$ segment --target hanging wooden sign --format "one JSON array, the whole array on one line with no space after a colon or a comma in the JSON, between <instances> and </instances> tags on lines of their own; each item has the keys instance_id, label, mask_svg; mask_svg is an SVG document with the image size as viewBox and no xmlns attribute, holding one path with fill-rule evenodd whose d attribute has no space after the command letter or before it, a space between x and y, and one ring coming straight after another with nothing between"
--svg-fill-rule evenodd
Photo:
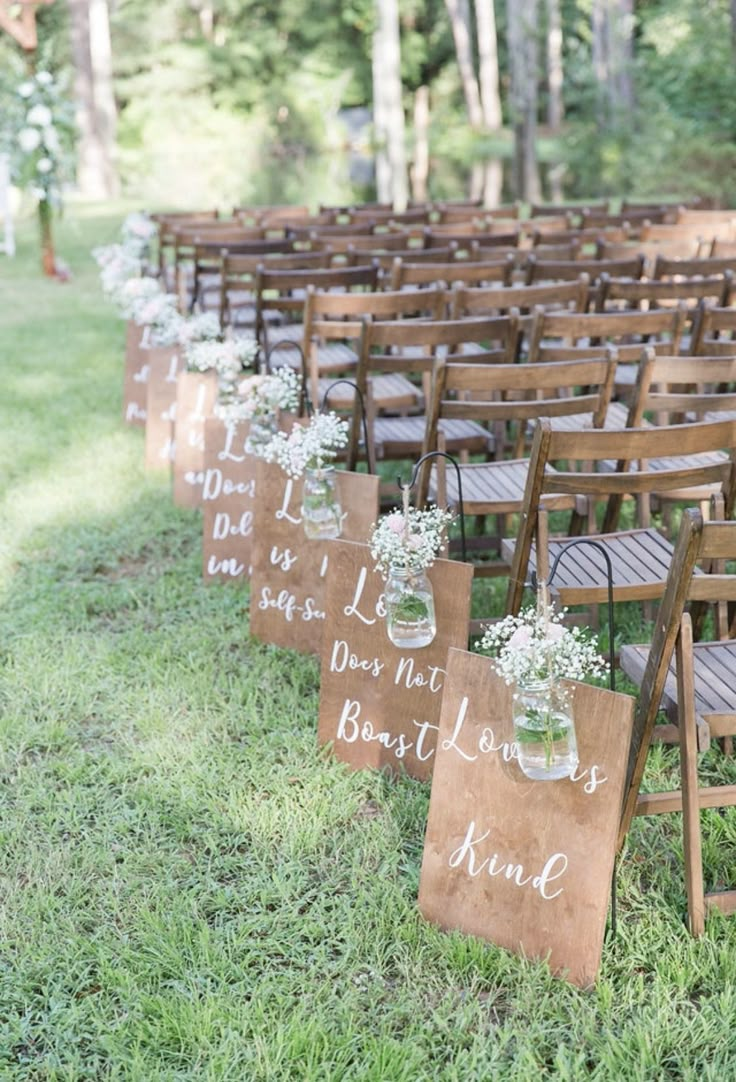
<instances>
[{"instance_id":1,"label":"hanging wooden sign","mask_svg":"<svg viewBox=\"0 0 736 1082\"><path fill-rule=\"evenodd\" d=\"M148 376L146 393L145 467L149 469L170 469L174 456L174 425L176 410L176 389L178 376L185 366L184 357L178 347L152 347L147 350Z\"/></svg>"},{"instance_id":2,"label":"hanging wooden sign","mask_svg":"<svg viewBox=\"0 0 736 1082\"><path fill-rule=\"evenodd\" d=\"M203 372L182 372L178 378L176 388L175 443L175 455L173 469L173 499L177 506L195 508L201 506L204 464L204 427L206 419L212 414L218 394L218 380L216 371Z\"/></svg>"},{"instance_id":3,"label":"hanging wooden sign","mask_svg":"<svg viewBox=\"0 0 736 1082\"><path fill-rule=\"evenodd\" d=\"M145 427L148 372L149 372L148 351L144 347L144 328L129 320L126 326L126 341L123 392L123 418L126 424L141 427Z\"/></svg>"},{"instance_id":4,"label":"hanging wooden sign","mask_svg":"<svg viewBox=\"0 0 736 1082\"><path fill-rule=\"evenodd\" d=\"M204 467L202 478L203 535L203 574L205 581L242 582L250 576L256 487L256 458L244 450L249 428L248 421L228 422L212 417L205 421Z\"/></svg>"},{"instance_id":5,"label":"hanging wooden sign","mask_svg":"<svg viewBox=\"0 0 736 1082\"><path fill-rule=\"evenodd\" d=\"M260 639L283 647L314 653L320 652L325 621L325 578L335 541L310 540L305 535L301 518L302 482L289 479L280 466L259 460L256 475L257 503L255 512L251 601L251 632ZM337 470L338 495L343 515L343 538L364 541L378 515L379 477Z\"/></svg>"},{"instance_id":6,"label":"hanging wooden sign","mask_svg":"<svg viewBox=\"0 0 736 1082\"><path fill-rule=\"evenodd\" d=\"M437 632L433 643L420 649L399 649L391 643L386 630L383 600L384 581L375 568L368 544L335 541L331 550L326 592L326 617L322 656L318 740L323 744L332 742L334 755L355 769L388 767L394 771L404 770L412 776L425 780L432 774L447 656L450 647L467 647L473 570L471 565L439 559L427 572L434 592Z\"/></svg>"},{"instance_id":7,"label":"hanging wooden sign","mask_svg":"<svg viewBox=\"0 0 736 1082\"><path fill-rule=\"evenodd\" d=\"M419 907L426 918L448 929L458 929L534 959L548 959L552 972L583 988L593 984L600 962L633 717L633 698L571 681L580 765L571 778L555 781L532 781L523 774L515 760L512 723L512 692L485 657L451 649L447 668L419 892Z\"/></svg>"}]
</instances>

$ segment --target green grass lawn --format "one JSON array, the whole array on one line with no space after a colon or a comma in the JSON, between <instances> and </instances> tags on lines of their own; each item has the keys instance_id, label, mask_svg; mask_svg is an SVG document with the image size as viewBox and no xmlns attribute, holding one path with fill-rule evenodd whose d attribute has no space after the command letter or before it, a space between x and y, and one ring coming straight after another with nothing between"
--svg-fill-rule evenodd
<instances>
[{"instance_id":1,"label":"green grass lawn","mask_svg":"<svg viewBox=\"0 0 736 1082\"><path fill-rule=\"evenodd\" d=\"M201 584L199 514L174 509L166 482L144 475L142 434L120 423L123 328L101 296L88 248L115 236L119 218L73 211L58 229L58 248L75 273L69 285L42 280L31 225L21 229L18 258L0 261L0 773L0 1076L1 1080L196 1079L415 1082L419 1080L658 1079L725 1080L736 1076L736 921L714 916L699 943L687 934L679 817L636 821L620 864L618 936L606 943L600 980L593 991L578 992L536 965L459 934L447 935L422 921L415 906L429 786L376 773L353 774L317 751L318 662L249 640L247 590ZM705 814L707 876L711 883L736 884L736 812ZM650 756L649 787L672 783L673 752L659 748ZM736 767L713 752L704 773L736 782Z\"/></svg>"}]
</instances>

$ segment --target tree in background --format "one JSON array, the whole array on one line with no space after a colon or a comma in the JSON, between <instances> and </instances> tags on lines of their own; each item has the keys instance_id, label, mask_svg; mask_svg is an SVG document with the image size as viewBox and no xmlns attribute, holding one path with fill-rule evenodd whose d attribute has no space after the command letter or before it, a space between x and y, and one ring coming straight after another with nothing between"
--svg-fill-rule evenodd
<instances>
[{"instance_id":1,"label":"tree in background","mask_svg":"<svg viewBox=\"0 0 736 1082\"><path fill-rule=\"evenodd\" d=\"M77 127L79 132L77 181L80 192L89 198L106 199L118 193L118 180L115 162L115 144L117 113L113 87L112 53L108 5L106 0L68 0L70 16L71 52L73 61Z\"/></svg>"},{"instance_id":2,"label":"tree in background","mask_svg":"<svg viewBox=\"0 0 736 1082\"><path fill-rule=\"evenodd\" d=\"M538 94L538 54L536 30L537 22L537 0L507 0L507 28L510 76L510 109L514 138L513 165L514 188L517 196L531 203L540 199L540 184L536 149Z\"/></svg>"},{"instance_id":3,"label":"tree in background","mask_svg":"<svg viewBox=\"0 0 736 1082\"><path fill-rule=\"evenodd\" d=\"M617 115L630 113L634 103L633 74L633 33L634 27L633 0L592 0L592 43L593 65L598 88L599 121L603 124Z\"/></svg>"},{"instance_id":4,"label":"tree in background","mask_svg":"<svg viewBox=\"0 0 736 1082\"><path fill-rule=\"evenodd\" d=\"M501 131L502 125L497 31L493 0L475 0L475 8L479 61L479 81L483 123L486 133L497 135ZM483 174L483 203L489 209L501 203L502 187L502 164L498 158L490 158L484 163Z\"/></svg>"},{"instance_id":5,"label":"tree in background","mask_svg":"<svg viewBox=\"0 0 736 1082\"><path fill-rule=\"evenodd\" d=\"M376 26L373 37L373 95L377 188L379 201L391 203L396 211L404 210L408 204L405 122L402 94L399 13L397 0L376 0Z\"/></svg>"}]
</instances>

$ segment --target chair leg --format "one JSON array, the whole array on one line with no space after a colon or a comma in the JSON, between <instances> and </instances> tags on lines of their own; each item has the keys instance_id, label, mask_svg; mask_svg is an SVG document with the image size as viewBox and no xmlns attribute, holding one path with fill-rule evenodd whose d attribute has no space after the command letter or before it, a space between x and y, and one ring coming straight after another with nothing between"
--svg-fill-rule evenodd
<instances>
[{"instance_id":1,"label":"chair leg","mask_svg":"<svg viewBox=\"0 0 736 1082\"><path fill-rule=\"evenodd\" d=\"M686 888L688 903L688 923L691 934L696 938L704 932L705 906L702 861L699 790L697 770L697 738L695 717L692 660L692 627L687 613L682 620L676 648L677 668L679 728L683 817L683 842Z\"/></svg>"}]
</instances>

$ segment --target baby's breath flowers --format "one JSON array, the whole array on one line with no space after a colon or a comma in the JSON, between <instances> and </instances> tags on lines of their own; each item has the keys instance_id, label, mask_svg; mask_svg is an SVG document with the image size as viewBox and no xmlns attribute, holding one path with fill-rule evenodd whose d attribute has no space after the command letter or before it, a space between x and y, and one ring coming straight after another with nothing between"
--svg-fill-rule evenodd
<instances>
[{"instance_id":1,"label":"baby's breath flowers","mask_svg":"<svg viewBox=\"0 0 736 1082\"><path fill-rule=\"evenodd\" d=\"M205 312L193 315L183 321L180 331L179 342L184 347L196 342L219 340L221 333L221 328L218 316L213 312Z\"/></svg>"},{"instance_id":2,"label":"baby's breath flowers","mask_svg":"<svg viewBox=\"0 0 736 1082\"><path fill-rule=\"evenodd\" d=\"M397 509L374 525L369 541L372 556L376 563L376 568L386 578L392 568L416 572L425 570L433 564L443 544L447 529L453 517L451 512L435 507L423 510L407 507L403 512Z\"/></svg>"},{"instance_id":3,"label":"baby's breath flowers","mask_svg":"<svg viewBox=\"0 0 736 1082\"><path fill-rule=\"evenodd\" d=\"M582 680L586 677L604 677L608 670L607 662L598 654L595 644L580 627L564 627L563 622L567 611L557 612L543 601L525 608L516 616L508 616L499 622L487 627L476 649L492 656L495 668L507 684L525 684L559 678Z\"/></svg>"},{"instance_id":4,"label":"baby's breath flowers","mask_svg":"<svg viewBox=\"0 0 736 1082\"><path fill-rule=\"evenodd\" d=\"M290 477L297 479L303 476L306 470L321 470L331 465L339 450L347 446L350 426L333 412L314 414L307 425L295 425L290 433L277 432L267 448L264 456L268 461L278 463Z\"/></svg>"},{"instance_id":5,"label":"baby's breath flowers","mask_svg":"<svg viewBox=\"0 0 736 1082\"><path fill-rule=\"evenodd\" d=\"M244 366L253 360L257 352L257 343L252 338L231 338L224 341L201 340L188 342L185 346L186 365L190 371L203 372L214 370L218 376L219 393L223 397L231 397L235 395L238 381L242 375Z\"/></svg>"},{"instance_id":6,"label":"baby's breath flowers","mask_svg":"<svg viewBox=\"0 0 736 1082\"><path fill-rule=\"evenodd\" d=\"M243 404L243 417L246 419L274 417L278 411L295 412L299 406L301 391L301 380L297 371L287 366L282 366L269 375L255 375L247 378L239 385L238 392Z\"/></svg>"}]
</instances>

